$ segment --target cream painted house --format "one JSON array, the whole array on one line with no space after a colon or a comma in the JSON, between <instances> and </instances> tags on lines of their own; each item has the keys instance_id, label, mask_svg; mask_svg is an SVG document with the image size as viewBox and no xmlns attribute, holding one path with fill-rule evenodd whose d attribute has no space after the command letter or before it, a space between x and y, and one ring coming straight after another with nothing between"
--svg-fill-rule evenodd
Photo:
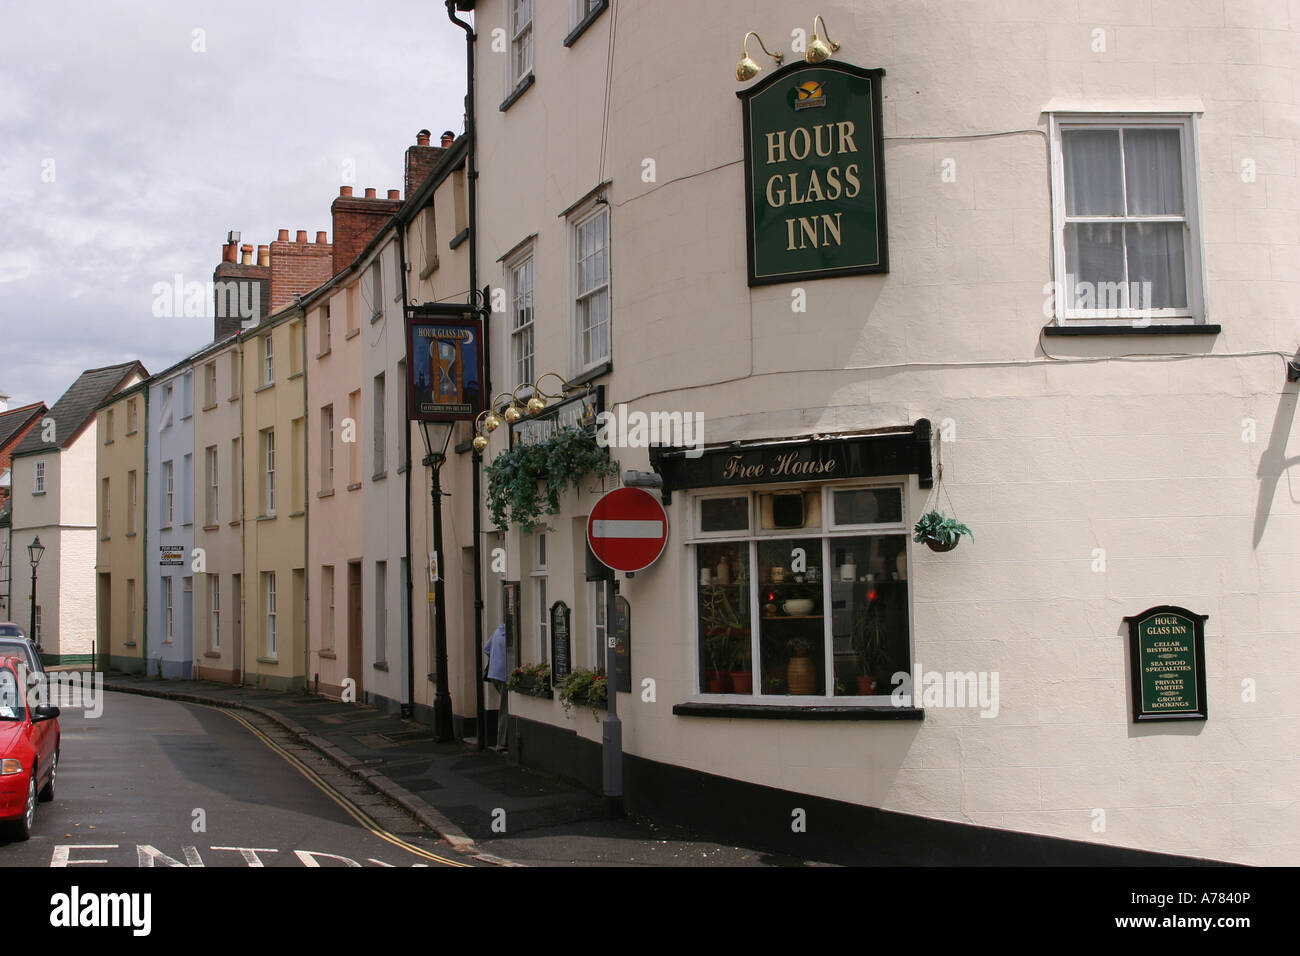
<instances>
[{"instance_id":1,"label":"cream painted house","mask_svg":"<svg viewBox=\"0 0 1300 956\"><path fill-rule=\"evenodd\" d=\"M109 396L99 407L97 426L99 438L96 463L98 541L96 559L97 587L97 669L107 667L129 673L147 672L149 631L146 604L147 529L150 518L146 449L148 430L148 379Z\"/></svg>"},{"instance_id":2,"label":"cream painted house","mask_svg":"<svg viewBox=\"0 0 1300 956\"><path fill-rule=\"evenodd\" d=\"M653 461L644 439L610 449L621 470L658 471L667 486L668 546L656 565L618 584L631 609L631 693L619 695L629 807L713 825L780 847L822 839L847 856L878 861L1139 861L1144 851L1263 865L1300 861L1298 720L1291 698L1300 565L1286 536L1300 515L1290 495L1297 393L1283 362L1300 346L1300 171L1296 164L1300 32L1286 4L831 2L820 8L846 69L804 88L753 46L762 73L738 84L728 44L753 29L792 66L812 39L811 14L778 2L615 4L611 8L486 0L474 8L480 51L493 28L505 28L511 54L477 58L481 281L503 290L507 313L492 316L492 380L498 393L547 371L602 386L607 409L702 415L705 449L681 440ZM572 663L591 667L605 635L596 587L585 580L582 529L601 484L588 482L538 536L507 531L508 580L522 582L520 658L532 663L550 652L541 608L558 600L571 607ZM1204 618L1204 719L1136 721L1128 618L1168 604ZM517 696L510 704L522 758L600 785L600 722L557 701ZM838 196L883 162L884 242L835 218L828 171L837 147L861 166L837 171ZM745 110L767 90L783 98L787 130L750 151L758 189L747 187ZM960 518L976 535L945 554L913 542L912 525L932 507ZM876 270L822 277L806 265L822 249L829 264L876 253ZM854 95L860 125L828 135L816 125ZM812 244L796 279L754 269ZM895 707L893 674L919 674L912 706ZM807 809L809 834L790 837L790 807ZM839 454L853 477L810 471ZM758 239L745 211L752 200L758 224L788 223ZM875 104L852 90L874 69ZM505 427L493 434L488 459L506 450ZM744 615L730 628L719 595ZM858 651L879 627L874 654Z\"/></svg>"},{"instance_id":3,"label":"cream painted house","mask_svg":"<svg viewBox=\"0 0 1300 956\"><path fill-rule=\"evenodd\" d=\"M139 361L85 371L49 411L43 424L32 430L13 453L11 547L15 555L25 555L28 545L38 538L45 550L37 570L36 631L33 635L48 663L87 665L97 653L96 580L98 482L96 460L100 440L96 409L111 394L139 383L148 373ZM27 627L33 612L30 586L14 588L11 618ZM21 556L15 564L16 572L24 567Z\"/></svg>"}]
</instances>

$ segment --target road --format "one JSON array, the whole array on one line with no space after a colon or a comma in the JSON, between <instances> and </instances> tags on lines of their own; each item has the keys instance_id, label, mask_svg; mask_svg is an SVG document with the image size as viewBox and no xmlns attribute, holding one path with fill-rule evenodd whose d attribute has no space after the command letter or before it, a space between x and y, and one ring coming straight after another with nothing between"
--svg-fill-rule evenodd
<instances>
[{"instance_id":1,"label":"road","mask_svg":"<svg viewBox=\"0 0 1300 956\"><path fill-rule=\"evenodd\" d=\"M254 715L128 694L106 693L101 717L91 719L78 709L65 709L61 718L62 748L54 802L39 804L34 835L26 842L10 842L7 832L0 837L0 866L263 866L422 866L475 865L473 860L454 851L402 811L273 724Z\"/></svg>"}]
</instances>

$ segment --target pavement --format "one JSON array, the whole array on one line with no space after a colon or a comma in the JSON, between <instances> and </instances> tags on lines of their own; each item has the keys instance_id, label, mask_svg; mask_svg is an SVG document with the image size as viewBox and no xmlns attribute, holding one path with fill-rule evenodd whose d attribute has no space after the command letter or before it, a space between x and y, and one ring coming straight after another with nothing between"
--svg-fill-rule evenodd
<instances>
[{"instance_id":1,"label":"pavement","mask_svg":"<svg viewBox=\"0 0 1300 956\"><path fill-rule=\"evenodd\" d=\"M437 742L431 728L361 703L346 703L308 694L232 686L206 681L167 680L110 672L105 675L105 690L243 710L262 716L408 812L458 851L485 863L509 866L805 866L813 862L713 841L703 834L637 817L606 819L602 797L574 783L512 762L507 755L477 749L475 741Z\"/></svg>"}]
</instances>

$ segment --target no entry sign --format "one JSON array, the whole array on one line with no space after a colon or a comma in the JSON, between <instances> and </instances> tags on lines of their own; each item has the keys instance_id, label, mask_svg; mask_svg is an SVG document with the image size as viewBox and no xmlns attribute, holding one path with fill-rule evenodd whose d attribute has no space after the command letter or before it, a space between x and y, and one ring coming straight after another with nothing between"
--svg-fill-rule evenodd
<instances>
[{"instance_id":1,"label":"no entry sign","mask_svg":"<svg viewBox=\"0 0 1300 956\"><path fill-rule=\"evenodd\" d=\"M668 532L667 515L660 502L650 493L640 488L620 488L604 494L593 508L587 522L587 539L592 552L606 567L626 573L638 572L652 565L664 550Z\"/></svg>"}]
</instances>

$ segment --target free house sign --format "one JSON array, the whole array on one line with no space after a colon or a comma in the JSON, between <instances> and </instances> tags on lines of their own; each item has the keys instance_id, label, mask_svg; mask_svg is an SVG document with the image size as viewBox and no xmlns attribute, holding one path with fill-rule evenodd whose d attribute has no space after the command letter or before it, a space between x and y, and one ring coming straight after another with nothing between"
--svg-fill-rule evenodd
<instances>
[{"instance_id":1,"label":"free house sign","mask_svg":"<svg viewBox=\"0 0 1300 956\"><path fill-rule=\"evenodd\" d=\"M1142 721L1207 718L1204 646L1204 623L1209 616L1194 613L1184 608L1166 605L1155 607L1124 619L1130 628L1130 657L1134 722Z\"/></svg>"},{"instance_id":2,"label":"free house sign","mask_svg":"<svg viewBox=\"0 0 1300 956\"><path fill-rule=\"evenodd\" d=\"M888 272L881 114L881 69L869 70L833 60L817 64L793 63L737 94L742 99L748 235L748 284L752 286L856 274Z\"/></svg>"}]
</instances>

